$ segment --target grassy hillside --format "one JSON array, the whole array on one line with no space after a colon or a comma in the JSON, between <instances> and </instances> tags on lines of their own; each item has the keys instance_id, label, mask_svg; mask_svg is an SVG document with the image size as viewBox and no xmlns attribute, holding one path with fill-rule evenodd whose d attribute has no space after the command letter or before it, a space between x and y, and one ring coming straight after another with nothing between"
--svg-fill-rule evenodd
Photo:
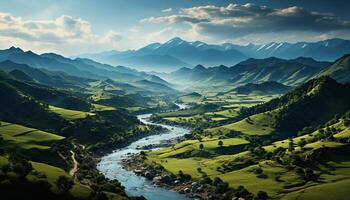
<instances>
[{"instance_id":1,"label":"grassy hillside","mask_svg":"<svg viewBox=\"0 0 350 200\"><path fill-rule=\"evenodd\" d=\"M50 133L35 129L22 126L17 124L13 124L4 122L0 122L0 134L3 139L4 139L4 144L2 145L10 146L14 146L18 148L18 147L24 149L33 149L31 148L40 149L49 149L51 144L56 141L61 140L64 138L64 137Z\"/></svg>"},{"instance_id":2,"label":"grassy hillside","mask_svg":"<svg viewBox=\"0 0 350 200\"><path fill-rule=\"evenodd\" d=\"M194 181L199 182L204 185L204 178L208 177L213 180L217 177L228 183L229 187L236 188L243 186L255 195L261 190L265 191L272 199L323 199L323 197L331 197L329 193L337 191L335 198L344 199L347 194L346 190L342 188L337 189L337 186L342 187L347 187L350 179L350 163L347 155L350 150L348 141L350 136L350 121L349 114L346 114L341 117L332 120L318 129L306 131L301 135L290 139L280 140L264 145L250 136L238 135L238 137L220 139L216 136L209 137L205 137L200 140L187 140L171 147L152 152L147 153L146 166L156 166L162 165L164 169L159 171L160 174L171 174L178 175L180 169L183 174L188 174ZM224 143L222 146L217 145L220 140ZM221 148L227 148L226 151L217 151ZM203 145L202 149L198 147L201 143ZM156 167L157 170L162 168Z\"/></svg>"},{"instance_id":3,"label":"grassy hillside","mask_svg":"<svg viewBox=\"0 0 350 200\"><path fill-rule=\"evenodd\" d=\"M248 108L242 109L241 112L243 116L247 116L274 110L278 109L275 119L276 123L275 124L276 131L281 132L296 132L307 126L317 126L326 122L332 118L337 114L344 114L350 107L348 103L350 100L350 86L337 83L336 81L328 77L323 77L311 80L292 91L279 98L274 99L266 103Z\"/></svg>"},{"instance_id":4,"label":"grassy hillside","mask_svg":"<svg viewBox=\"0 0 350 200\"><path fill-rule=\"evenodd\" d=\"M284 85L280 83L272 81L268 82L265 82L258 84L249 83L238 87L233 90L234 91L239 94L252 94L259 95L278 94L282 94L286 93L291 90L292 90L292 87Z\"/></svg>"},{"instance_id":5,"label":"grassy hillside","mask_svg":"<svg viewBox=\"0 0 350 200\"><path fill-rule=\"evenodd\" d=\"M350 82L350 55L345 55L337 60L332 64L321 71L314 76L314 77L329 76L338 81L339 82L343 83Z\"/></svg>"},{"instance_id":6,"label":"grassy hillside","mask_svg":"<svg viewBox=\"0 0 350 200\"><path fill-rule=\"evenodd\" d=\"M78 110L74 110L66 109L50 105L49 108L49 110L57 114L63 118L69 120L81 119L84 118L95 115L95 113L79 111Z\"/></svg>"},{"instance_id":7,"label":"grassy hillside","mask_svg":"<svg viewBox=\"0 0 350 200\"><path fill-rule=\"evenodd\" d=\"M183 103L196 103L200 101L202 97L202 95L198 93L194 92L195 93L186 94L188 95L184 95L180 97L179 96L179 101Z\"/></svg>"},{"instance_id":8,"label":"grassy hillside","mask_svg":"<svg viewBox=\"0 0 350 200\"><path fill-rule=\"evenodd\" d=\"M209 132L216 132L220 130L220 131L224 132L233 131L237 131L244 134L251 135L267 135L273 133L275 130L275 123L276 125L275 117L277 112L278 114L278 111L270 111L272 112L268 112L256 114L239 121L234 123L225 125L207 130Z\"/></svg>"}]
</instances>

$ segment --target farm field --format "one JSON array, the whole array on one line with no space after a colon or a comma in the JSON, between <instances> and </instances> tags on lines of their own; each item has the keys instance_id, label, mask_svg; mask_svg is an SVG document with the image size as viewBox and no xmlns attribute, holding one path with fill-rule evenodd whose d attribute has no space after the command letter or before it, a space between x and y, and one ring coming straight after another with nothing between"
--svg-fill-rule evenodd
<instances>
[{"instance_id":1,"label":"farm field","mask_svg":"<svg viewBox=\"0 0 350 200\"><path fill-rule=\"evenodd\" d=\"M234 123L225 125L207 130L209 132L215 132L219 131L219 130L223 132L232 131L238 131L244 134L251 135L267 135L273 133L274 129L273 127L274 125L274 116L276 111L272 111L274 112L256 114Z\"/></svg>"},{"instance_id":2,"label":"farm field","mask_svg":"<svg viewBox=\"0 0 350 200\"><path fill-rule=\"evenodd\" d=\"M54 134L35 129L27 127L20 125L3 122L1 122L0 127L0 134L3 138L5 143L5 145L19 147L23 149L47 149L51 148L49 146L52 142L64 139L64 137Z\"/></svg>"},{"instance_id":3,"label":"farm field","mask_svg":"<svg viewBox=\"0 0 350 200\"><path fill-rule=\"evenodd\" d=\"M88 116L92 116L96 114L90 112L86 112L75 110L66 109L50 105L49 108L49 110L55 113L68 120L73 120L85 118ZM103 109L103 110L107 109L107 107L97 106L99 110Z\"/></svg>"}]
</instances>

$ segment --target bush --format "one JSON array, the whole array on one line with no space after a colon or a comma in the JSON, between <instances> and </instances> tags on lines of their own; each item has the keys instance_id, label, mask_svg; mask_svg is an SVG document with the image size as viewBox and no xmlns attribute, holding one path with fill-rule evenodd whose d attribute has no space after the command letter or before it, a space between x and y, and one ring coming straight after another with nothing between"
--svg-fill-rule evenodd
<instances>
[{"instance_id":1,"label":"bush","mask_svg":"<svg viewBox=\"0 0 350 200\"><path fill-rule=\"evenodd\" d=\"M267 193L263 191L259 191L257 194L257 199L260 200L267 200L269 197Z\"/></svg>"},{"instance_id":2,"label":"bush","mask_svg":"<svg viewBox=\"0 0 350 200\"><path fill-rule=\"evenodd\" d=\"M60 175L56 181L56 186L59 192L63 194L65 194L73 187L74 183L72 179L66 176L62 175L61 176Z\"/></svg>"}]
</instances>

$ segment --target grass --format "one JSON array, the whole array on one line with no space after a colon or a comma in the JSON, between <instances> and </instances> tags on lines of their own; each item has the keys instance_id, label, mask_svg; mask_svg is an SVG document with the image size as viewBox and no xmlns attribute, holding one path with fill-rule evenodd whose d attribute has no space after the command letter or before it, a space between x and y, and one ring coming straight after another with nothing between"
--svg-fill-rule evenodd
<instances>
[{"instance_id":1,"label":"grass","mask_svg":"<svg viewBox=\"0 0 350 200\"><path fill-rule=\"evenodd\" d=\"M49 165L42 163L35 162L31 162L33 167L36 171L41 172L45 174L49 183L53 186L52 189L55 192L57 192L57 190L55 186L55 183L58 177L61 176L65 176L69 177L69 174L64 171L63 169ZM76 197L81 198L88 198L90 194L91 191L90 190L87 186L82 185L79 183L75 183L73 187L70 191L71 194Z\"/></svg>"},{"instance_id":2,"label":"grass","mask_svg":"<svg viewBox=\"0 0 350 200\"><path fill-rule=\"evenodd\" d=\"M69 174L62 169L57 167L52 166L47 164L36 162L31 161L31 162L33 169L46 175L46 178L49 184L53 186L51 189L53 192L58 192L56 187L55 186L56 180L57 180L59 176L65 176L69 177ZM75 183L73 187L70 191L70 193L74 196L79 198L86 199L88 198L91 192L91 191L88 187L76 182ZM0 166L2 166L8 163L8 161L6 157L2 156L0 156ZM38 178L30 174L26 178L30 181L36 181Z\"/></svg>"},{"instance_id":3,"label":"grass","mask_svg":"<svg viewBox=\"0 0 350 200\"><path fill-rule=\"evenodd\" d=\"M251 193L257 194L258 191L262 190L266 192L270 195L275 194L282 189L284 184L279 182L275 181L275 177L281 174L285 174L290 178L294 179L293 182L297 181L299 179L293 174L287 174L287 170L279 165L272 161L266 161L260 163L257 165L252 165L248 167L238 170L220 175L218 177L225 181L229 183L230 187L236 188L241 185L248 189ZM267 174L267 178L258 178L256 174L252 171L257 168L261 168L266 176Z\"/></svg>"},{"instance_id":4,"label":"grass","mask_svg":"<svg viewBox=\"0 0 350 200\"><path fill-rule=\"evenodd\" d=\"M92 104L94 107L93 111L97 111L95 112L102 111L112 111L117 109L114 107L108 106L97 104Z\"/></svg>"},{"instance_id":5,"label":"grass","mask_svg":"<svg viewBox=\"0 0 350 200\"><path fill-rule=\"evenodd\" d=\"M206 158L199 157L195 157L180 159L175 157L179 155L188 152L196 151L200 151L200 144L204 145L203 151L213 151L217 150L221 148L218 144L219 138L203 138L202 143L197 140L188 140L175 145L174 147L170 147L155 151L149 153L148 161L158 163L164 166L166 170L173 173L177 173L180 169L186 173L190 174L191 176L199 178L202 174L197 171L198 166L199 167L205 170L206 173L214 175L219 173L217 169L221 162L212 162L213 160ZM237 146L238 148L243 147L242 145L250 143L242 138L229 138L227 139L220 139L223 143L223 147L230 147ZM221 158L219 155L219 161ZM216 158L214 160L218 161Z\"/></svg>"},{"instance_id":6,"label":"grass","mask_svg":"<svg viewBox=\"0 0 350 200\"><path fill-rule=\"evenodd\" d=\"M251 135L268 135L274 132L275 129L273 128L274 124L274 113L270 112L269 114L267 113L262 113L254 115L253 115L242 120L234 123L210 129L207 130L210 132L216 132L220 130L223 132L230 131L238 131L244 134Z\"/></svg>"},{"instance_id":7,"label":"grass","mask_svg":"<svg viewBox=\"0 0 350 200\"><path fill-rule=\"evenodd\" d=\"M197 93L193 93L191 94L190 94L179 97L179 100L184 103L199 103L203 98L201 97L203 96Z\"/></svg>"},{"instance_id":8,"label":"grass","mask_svg":"<svg viewBox=\"0 0 350 200\"><path fill-rule=\"evenodd\" d=\"M292 192L288 194L281 199L285 200L294 200L301 199L305 200L326 199L345 200L349 198L349 196L348 189L350 185L350 179L346 179L348 180L343 180L331 183L329 183L318 185L301 190L300 191Z\"/></svg>"},{"instance_id":9,"label":"grass","mask_svg":"<svg viewBox=\"0 0 350 200\"><path fill-rule=\"evenodd\" d=\"M146 108L138 106L135 106L131 107L127 107L127 110L133 112L141 111L145 109Z\"/></svg>"},{"instance_id":10,"label":"grass","mask_svg":"<svg viewBox=\"0 0 350 200\"><path fill-rule=\"evenodd\" d=\"M350 160L347 153L343 150L346 144L338 142L322 140L314 141L319 135L318 130L311 133L297 137L292 139L295 146L294 152L307 153L316 150L323 149L333 149L338 151L338 154L333 151L323 156L324 161L314 163L318 166L314 169L320 173L319 181L315 182L311 181L305 182L297 174L295 170L290 170L274 161L263 159L242 168L234 169L230 172L222 172L217 169L225 163L231 162L239 164L243 160L248 160L253 158L252 154L242 148L239 152L226 155L215 154L210 157L200 157L192 156L184 158L177 156L186 152L198 151L200 142L204 145L204 151L212 151L220 148L217 146L218 138L213 138L205 137L202 142L195 140L190 140L184 141L172 147L162 149L148 153L147 163L152 164L159 164L163 166L166 171L177 174L180 169L186 174L189 174L194 180L198 180L203 174L196 169L199 168L211 178L219 177L223 180L229 183L229 186L235 188L242 185L254 194L261 190L267 192L272 198L279 199L347 199L348 194L347 189L350 185ZM288 148L290 140L285 139L263 147L267 151L272 151L279 147ZM232 138L223 140L224 146L245 144L242 138ZM329 126L339 129L339 136L350 130L344 126L341 121ZM254 172L256 168L260 168L266 176L265 178L259 178ZM301 152L302 148L296 144L303 140L308 141Z\"/></svg>"},{"instance_id":11,"label":"grass","mask_svg":"<svg viewBox=\"0 0 350 200\"><path fill-rule=\"evenodd\" d=\"M205 115L212 116L219 116L227 118L230 118L238 116L238 110L236 109L226 109L222 110L213 112L209 112L205 113Z\"/></svg>"},{"instance_id":12,"label":"grass","mask_svg":"<svg viewBox=\"0 0 350 200\"><path fill-rule=\"evenodd\" d=\"M0 166L2 166L8 164L8 161L6 157L2 156L0 156Z\"/></svg>"},{"instance_id":13,"label":"grass","mask_svg":"<svg viewBox=\"0 0 350 200\"><path fill-rule=\"evenodd\" d=\"M0 129L0 134L4 139L6 145L10 145L10 146L14 145L23 149L30 149L34 148L39 149L50 149L49 145L53 142L58 140L62 140L64 137L50 133L35 129L27 127L20 125L3 122L1 122Z\"/></svg>"},{"instance_id":14,"label":"grass","mask_svg":"<svg viewBox=\"0 0 350 200\"><path fill-rule=\"evenodd\" d=\"M50 105L49 108L49 110L55 113L68 120L74 120L81 119L85 118L90 115L91 116L95 115L94 113L81 111L75 110L66 109Z\"/></svg>"}]
</instances>

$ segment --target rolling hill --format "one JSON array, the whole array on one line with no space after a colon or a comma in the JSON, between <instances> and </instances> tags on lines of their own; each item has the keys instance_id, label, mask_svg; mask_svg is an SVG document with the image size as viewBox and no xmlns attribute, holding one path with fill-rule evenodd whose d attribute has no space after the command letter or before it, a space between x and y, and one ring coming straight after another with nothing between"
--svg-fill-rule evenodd
<instances>
[{"instance_id":1,"label":"rolling hill","mask_svg":"<svg viewBox=\"0 0 350 200\"><path fill-rule=\"evenodd\" d=\"M199 65L192 69L187 68L183 68L171 73L167 76L164 76L167 80L179 83L190 83L198 85L214 85L227 84L236 85L250 83L259 83L269 81L274 81L288 85L298 85L308 80L321 69L320 66L324 67L324 63L314 62L307 62L313 65L307 65L300 61L290 60L285 60L274 57L263 59L254 59L250 58L231 67L222 66L206 68L200 65Z\"/></svg>"},{"instance_id":2,"label":"rolling hill","mask_svg":"<svg viewBox=\"0 0 350 200\"><path fill-rule=\"evenodd\" d=\"M350 104L346 103L350 101L350 84L341 84L329 77L319 77L321 78L311 80L303 84L292 91L278 98L273 99L266 103L247 108L241 110L242 115L245 116L260 115L264 113L268 116L272 117L272 112L274 116L273 119L274 123L269 126L275 128L277 132L288 135L296 133L305 127L311 126L312 127L316 127L329 121L336 115L342 115L350 109Z\"/></svg>"},{"instance_id":3,"label":"rolling hill","mask_svg":"<svg viewBox=\"0 0 350 200\"><path fill-rule=\"evenodd\" d=\"M338 81L343 83L350 82L350 55L348 54L349 55L345 55L337 60L331 65L327 67L315 75L314 77L327 76L329 76L337 80Z\"/></svg>"},{"instance_id":4,"label":"rolling hill","mask_svg":"<svg viewBox=\"0 0 350 200\"><path fill-rule=\"evenodd\" d=\"M71 76L63 72L55 71L50 71L43 69L39 69L33 68L25 64L21 64L15 63L9 60L5 60L7 61L0 62L0 70L2 70L6 72L10 72L14 70L19 71L20 71L26 74L29 78L27 81L31 81L43 84L50 86L64 88L80 89L87 86L90 81L92 81L92 79L83 78L75 76Z\"/></svg>"},{"instance_id":5,"label":"rolling hill","mask_svg":"<svg viewBox=\"0 0 350 200\"><path fill-rule=\"evenodd\" d=\"M76 81L72 84L78 85L80 82L87 83L82 78L93 80L102 79L107 79L107 78L121 82L131 83L129 82L141 81L156 75L151 75L143 72L139 72L126 67L119 66L115 67L106 64L102 64L88 59L72 59L64 57L58 54L50 53L46 53L39 55L31 51L27 51L25 52L19 48L12 47L4 50L0 50L0 69L2 68L6 71L12 70L16 68L21 70L29 76L37 76L31 78L37 79L41 82L47 84L56 84L52 82L60 83L61 85L67 84L71 81ZM161 81L165 83L165 81L158 77L152 77L153 80ZM46 75L51 75L50 79L46 76L42 72L46 73ZM66 80L51 80L56 78L57 79L68 79ZM27 67L38 69L41 71L30 69Z\"/></svg>"},{"instance_id":6,"label":"rolling hill","mask_svg":"<svg viewBox=\"0 0 350 200\"><path fill-rule=\"evenodd\" d=\"M264 82L259 84L249 83L242 86L237 87L231 91L234 91L239 94L255 94L259 95L278 94L282 94L286 93L291 90L292 90L292 87L284 85L280 83L274 81L270 81L268 82Z\"/></svg>"}]
</instances>

